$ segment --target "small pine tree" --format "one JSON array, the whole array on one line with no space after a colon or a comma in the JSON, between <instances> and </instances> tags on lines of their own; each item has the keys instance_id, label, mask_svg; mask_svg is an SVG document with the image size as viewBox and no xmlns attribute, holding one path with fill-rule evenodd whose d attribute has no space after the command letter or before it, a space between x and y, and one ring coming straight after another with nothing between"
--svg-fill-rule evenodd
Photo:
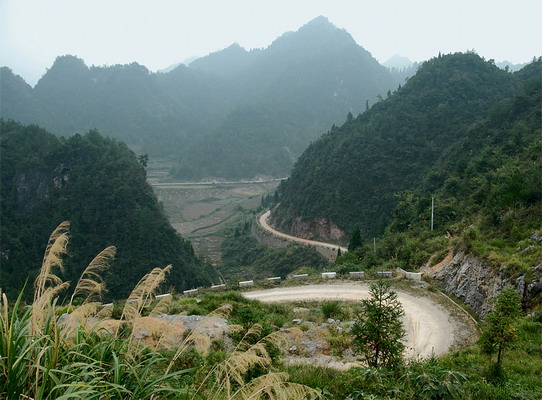
<instances>
[{"instance_id":1,"label":"small pine tree","mask_svg":"<svg viewBox=\"0 0 542 400\"><path fill-rule=\"evenodd\" d=\"M497 368L500 369L504 351L515 339L517 335L515 327L515 323L521 314L521 306L520 297L517 291L513 287L508 287L500 292L494 304L494 310L487 315L483 328L483 332L479 340L479 344L482 351L490 356L497 352Z\"/></svg>"},{"instance_id":2,"label":"small pine tree","mask_svg":"<svg viewBox=\"0 0 542 400\"><path fill-rule=\"evenodd\" d=\"M361 354L370 367L377 367L395 368L401 364L403 351L405 346L402 341L405 335L405 331L402 324L401 318L404 314L403 308L397 297L397 293L390 289L390 285L381 280L370 286L371 298L361 300L361 310L351 330L355 337L353 342L357 352Z\"/></svg>"},{"instance_id":3,"label":"small pine tree","mask_svg":"<svg viewBox=\"0 0 542 400\"><path fill-rule=\"evenodd\" d=\"M353 232L348 247L348 251L354 251L354 250L362 245L361 234L360 228L356 227Z\"/></svg>"}]
</instances>

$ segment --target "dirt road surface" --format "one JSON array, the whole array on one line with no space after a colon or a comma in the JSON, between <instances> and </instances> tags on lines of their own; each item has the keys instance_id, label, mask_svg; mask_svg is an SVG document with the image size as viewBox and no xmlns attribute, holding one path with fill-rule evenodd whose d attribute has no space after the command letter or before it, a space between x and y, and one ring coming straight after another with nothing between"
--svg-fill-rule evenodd
<instances>
[{"instance_id":1,"label":"dirt road surface","mask_svg":"<svg viewBox=\"0 0 542 400\"><path fill-rule=\"evenodd\" d=\"M411 359L424 358L445 353L461 341L461 332L469 328L453 317L451 311L427 297L417 296L398 289L394 289L398 295L398 299L402 303L405 313L403 320L404 327L407 333L406 338L406 349L405 356ZM369 297L369 285L364 283L340 283L335 284L313 285L279 288L248 292L243 294L246 298L259 300L263 302L317 301L329 300L356 301Z\"/></svg>"},{"instance_id":2,"label":"dirt road surface","mask_svg":"<svg viewBox=\"0 0 542 400\"><path fill-rule=\"evenodd\" d=\"M318 246L331 248L334 250L340 249L343 253L348 251L348 249L334 244L304 239L286 234L278 231L273 228L268 224L268 220L271 212L268 211L261 215L259 219L259 223L263 228L271 233L276 236L289 240L297 242L314 246Z\"/></svg>"}]
</instances>

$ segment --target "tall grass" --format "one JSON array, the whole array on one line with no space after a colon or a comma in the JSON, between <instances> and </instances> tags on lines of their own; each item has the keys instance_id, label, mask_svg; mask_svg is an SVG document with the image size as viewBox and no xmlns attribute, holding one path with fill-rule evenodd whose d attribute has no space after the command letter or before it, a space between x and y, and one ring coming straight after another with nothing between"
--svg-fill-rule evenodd
<instances>
[{"instance_id":1,"label":"tall grass","mask_svg":"<svg viewBox=\"0 0 542 400\"><path fill-rule=\"evenodd\" d=\"M69 282L63 282L59 275L62 270L62 257L67 251L69 222L63 222L52 233L46 247L40 272L34 283L35 292L32 306L22 307L20 295L11 307L6 294L2 295L0 314L0 399L71 399L76 398L95 399L130 398L135 399L170 398L187 394L187 390L178 383L179 376L185 374L187 370L165 372L166 359L157 351L133 345L129 339L124 339L114 333L84 326L85 319L95 314L101 303L87 301L100 295L105 290L99 273L108 268L108 262L114 257L115 247L108 247L97 256L84 271L70 300L70 306L76 296L85 296L82 305L72 310L71 314L60 323L57 317L57 296L69 286ZM158 268L146 276L144 289L135 294L132 300L138 304L137 312L144 306L171 266L162 269Z\"/></svg>"},{"instance_id":2,"label":"tall grass","mask_svg":"<svg viewBox=\"0 0 542 400\"><path fill-rule=\"evenodd\" d=\"M106 330L96 325L88 326L89 316L111 316L111 307L102 307L96 300L104 290L100 273L106 270L115 252L115 247L106 248L90 263L81 276L67 308L72 313L58 318L57 296L70 285L58 276L62 269L62 255L66 253L69 223L63 222L52 234L47 245L40 273L35 282L34 304L23 307L20 295L11 306L6 295L2 295L0 306L0 400L16 399L46 400L51 399L208 399L298 399L315 398L317 394L314 390L300 384L287 382L287 374L270 371L271 359L267 346L284 343L286 332L275 332L250 345L248 340L261 334L262 326L255 326L245 334L245 339L223 360L212 365L207 376L201 378L190 387L186 383L186 375L196 368L175 370L175 360L188 349L195 349L204 355L210 349L210 338L204 334L206 321L189 333L172 358L166 358L158 349L159 340L154 349L132 340L131 326L141 315L143 309L151 304L154 294L172 267L156 268L143 277L134 289L125 305L120 323L126 324L127 334L121 329ZM209 315L226 317L231 311L231 305L224 305ZM170 305L170 299L159 302L151 314L159 313ZM77 296L84 297L79 307L72 306ZM258 366L264 369L253 377L249 374Z\"/></svg>"},{"instance_id":3,"label":"tall grass","mask_svg":"<svg viewBox=\"0 0 542 400\"><path fill-rule=\"evenodd\" d=\"M157 396L170 399L172 395L180 396L186 394L187 390L177 385L179 376L188 372L187 370L176 371L164 374L161 367L166 361L157 351L131 347L128 339L122 339L114 335L109 335L79 326L67 337L57 322L54 305L49 309L39 333L31 334L31 307L21 308L20 296L12 307L8 307L8 300L4 294L2 301L2 311L0 315L0 399L72 399L76 398L95 399L129 398L136 399L150 399Z\"/></svg>"}]
</instances>

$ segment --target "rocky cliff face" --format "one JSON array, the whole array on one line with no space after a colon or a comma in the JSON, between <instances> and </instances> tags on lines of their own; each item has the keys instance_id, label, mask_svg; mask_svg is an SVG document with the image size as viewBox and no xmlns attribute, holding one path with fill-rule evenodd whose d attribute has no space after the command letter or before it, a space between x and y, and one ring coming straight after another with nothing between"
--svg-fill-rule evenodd
<instances>
[{"instance_id":1,"label":"rocky cliff face","mask_svg":"<svg viewBox=\"0 0 542 400\"><path fill-rule=\"evenodd\" d=\"M539 264L533 267L527 284L526 274L514 279L506 277L503 270L496 270L486 262L474 256L459 251L454 253L452 252L440 263L432 267L427 271L428 275L450 294L460 299L478 315L482 317L492 310L493 303L500 290L509 285L514 286L522 296L523 306L530 307L534 301L539 301L542 294L542 268Z\"/></svg>"},{"instance_id":2,"label":"rocky cliff face","mask_svg":"<svg viewBox=\"0 0 542 400\"><path fill-rule=\"evenodd\" d=\"M335 224L330 220L325 218L319 218L305 222L301 217L297 217L289 226L282 227L289 233L297 237L313 240L328 242L335 242L342 243L345 239L345 233ZM272 224L276 224L273 220Z\"/></svg>"},{"instance_id":3,"label":"rocky cliff face","mask_svg":"<svg viewBox=\"0 0 542 400\"><path fill-rule=\"evenodd\" d=\"M50 190L48 173L35 169L29 169L19 175L16 185L17 204L19 209L24 212L28 212L37 204L41 201L49 198Z\"/></svg>"},{"instance_id":4,"label":"rocky cliff face","mask_svg":"<svg viewBox=\"0 0 542 400\"><path fill-rule=\"evenodd\" d=\"M69 174L70 168L63 164L59 164L54 169L46 168L36 168L30 167L22 170L17 176L15 185L17 206L21 212L27 213L31 211L36 205L45 200L49 199L51 192L55 189L61 189L65 183L69 180Z\"/></svg>"}]
</instances>

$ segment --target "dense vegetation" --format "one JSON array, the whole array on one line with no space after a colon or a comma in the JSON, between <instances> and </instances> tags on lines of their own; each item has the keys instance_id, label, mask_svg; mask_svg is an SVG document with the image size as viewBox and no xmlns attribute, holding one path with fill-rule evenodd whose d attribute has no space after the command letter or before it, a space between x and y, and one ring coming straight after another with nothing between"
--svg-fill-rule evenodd
<instances>
[{"instance_id":1,"label":"dense vegetation","mask_svg":"<svg viewBox=\"0 0 542 400\"><path fill-rule=\"evenodd\" d=\"M242 279L262 279L277 276L284 278L293 271L303 267L308 267L315 270L323 270L329 262L309 246L293 245L283 248L273 249L261 244L251 234L249 221L229 230L225 235L222 247L222 258L223 264L219 271L228 280L235 278Z\"/></svg>"},{"instance_id":2,"label":"dense vegetation","mask_svg":"<svg viewBox=\"0 0 542 400\"><path fill-rule=\"evenodd\" d=\"M260 175L287 176L294 161L312 140L333 123L342 123L348 111L359 112L389 90L397 87L398 81L347 33L320 16L295 32L283 35L267 48L247 51L236 45L195 61L188 67L181 65L168 73L153 73L137 63L104 67L86 66L83 60L73 56L60 56L33 89L6 67L0 70L2 84L0 116L28 123L37 123L58 134L69 135L95 128L105 135L121 139L137 152L174 159L179 162L172 172L177 178L194 179L205 177L244 178Z\"/></svg>"},{"instance_id":3,"label":"dense vegetation","mask_svg":"<svg viewBox=\"0 0 542 400\"><path fill-rule=\"evenodd\" d=\"M424 63L407 84L387 99L375 105L368 111L355 118L351 118L340 128L335 127L307 149L297 162L291 176L281 187L281 202L274 219L282 226L289 226L296 217L308 220L323 217L331 220L348 233L358 224L365 239L381 234L390 221L392 212L399 200L397 194L403 191L419 188L427 175L431 172L448 148L463 140L473 125L484 120L491 108L499 101L512 95L521 82L520 78L501 70L489 62L485 62L474 53L441 56Z\"/></svg>"},{"instance_id":4,"label":"dense vegetation","mask_svg":"<svg viewBox=\"0 0 542 400\"><path fill-rule=\"evenodd\" d=\"M389 216L389 223L385 231L376 241L376 246L371 242L364 243L354 253L339 257L338 264L355 263L367 268L385 265L409 269L421 266L433 257L434 262L439 261L452 246L478 256L496 268L504 267L508 276L516 277L525 274L527 280L534 279L535 268L542 258L542 247L540 241L536 239L540 233L542 186L542 167L540 155L542 148L541 114L542 94L540 75L540 60L520 72L525 83L517 95L499 102L492 110L486 120L468 129L464 137L449 147L417 187L398 193L395 200L397 204ZM435 199L434 231L430 231L431 209L431 196ZM524 306L531 307L542 300L539 295Z\"/></svg>"},{"instance_id":5,"label":"dense vegetation","mask_svg":"<svg viewBox=\"0 0 542 400\"><path fill-rule=\"evenodd\" d=\"M298 162L291 178L280 187L280 203L274 218L285 226L297 218L328 217L347 232L359 233L362 240L356 239L359 250L338 258L338 264L357 264L368 269L377 266L419 268L433 256L435 261L444 257L450 247L457 244L499 268L505 264L509 275L529 274L542 257L540 242L528 239L539 230L541 218L541 122L540 106L542 102L540 74L542 61L538 60L513 75L503 72L474 54L456 54L433 59L422 66L417 75L389 99L376 105L366 113L327 134L308 149ZM432 197L435 201L434 230L430 231Z\"/></svg>"},{"instance_id":6,"label":"dense vegetation","mask_svg":"<svg viewBox=\"0 0 542 400\"><path fill-rule=\"evenodd\" d=\"M168 222L146 180L145 169L134 153L121 142L103 137L95 130L83 135L75 135L67 139L57 137L34 125L26 126L1 120L0 125L1 176L1 212L0 217L1 285L3 290L12 296L20 290L28 278L31 283L38 271L47 237L54 227L66 220L71 222L71 241L73 249L65 261L66 272L64 278L73 282L97 253L106 247L113 245L117 247L117 255L105 280L109 291L108 298L125 298L138 279L154 267L174 264L174 270L168 277L168 284L179 290L210 282L214 273L210 267L196 258L191 244L179 236Z\"/></svg>"}]
</instances>

